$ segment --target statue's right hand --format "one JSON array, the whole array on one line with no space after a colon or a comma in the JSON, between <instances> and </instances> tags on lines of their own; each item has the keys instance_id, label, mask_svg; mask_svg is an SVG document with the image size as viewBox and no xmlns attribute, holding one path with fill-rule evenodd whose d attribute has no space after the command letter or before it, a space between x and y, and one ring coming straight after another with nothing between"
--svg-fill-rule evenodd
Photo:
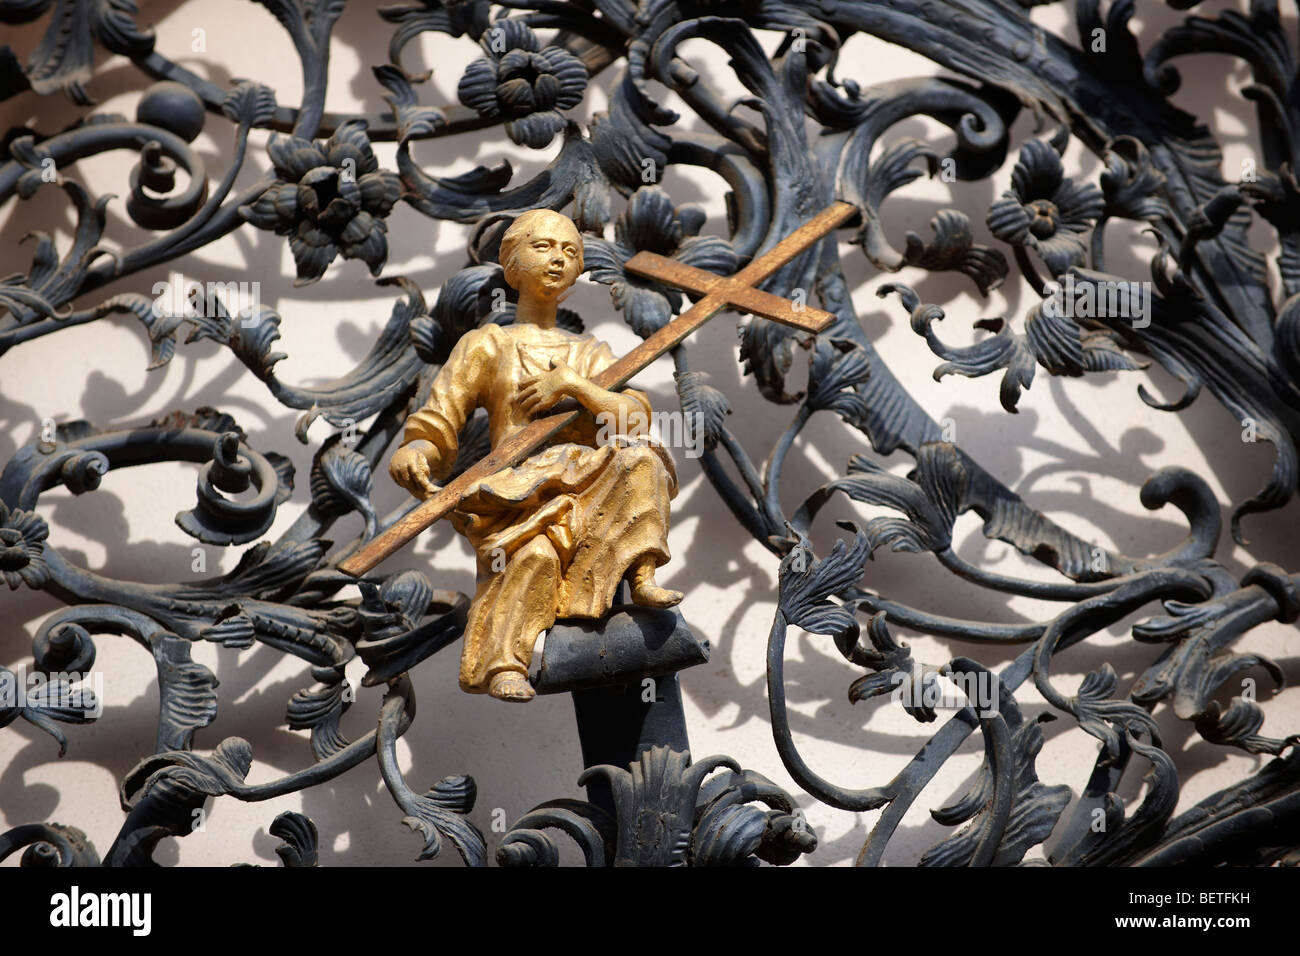
<instances>
[{"instance_id":1,"label":"statue's right hand","mask_svg":"<svg viewBox=\"0 0 1300 956\"><path fill-rule=\"evenodd\" d=\"M424 499L437 493L439 489L432 480L429 458L429 453L435 450L430 442L423 440L416 440L399 448L390 461L389 474L394 481L418 499Z\"/></svg>"}]
</instances>

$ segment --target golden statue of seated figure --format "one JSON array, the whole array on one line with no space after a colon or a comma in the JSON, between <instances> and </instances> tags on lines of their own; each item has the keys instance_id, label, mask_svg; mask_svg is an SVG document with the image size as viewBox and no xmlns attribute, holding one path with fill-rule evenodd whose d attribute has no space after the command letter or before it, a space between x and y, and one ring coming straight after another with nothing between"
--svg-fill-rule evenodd
<instances>
[{"instance_id":1,"label":"golden statue of seated figure","mask_svg":"<svg viewBox=\"0 0 1300 956\"><path fill-rule=\"evenodd\" d=\"M528 679L534 644L557 618L599 618L609 610L621 580L629 574L633 603L662 608L678 604L683 595L655 584L655 569L668 561L669 502L678 492L672 456L649 436L650 403L638 390L608 391L589 380L616 360L608 345L590 334L573 334L556 326L558 302L583 271L583 241L573 221L561 214L540 208L520 215L503 235L499 252L507 283L519 292L515 322L507 327L489 323L461 337L433 384L428 402L406 421L403 443L390 462L391 478L419 499L434 494L456 458L458 434L479 406L488 411L492 448L563 399L574 398L584 412L534 456L472 484L450 516L453 526L472 544L477 556L478 586L468 614L459 679L462 690L525 702L535 695ZM624 433L610 436L609 422L626 423Z\"/></svg>"}]
</instances>

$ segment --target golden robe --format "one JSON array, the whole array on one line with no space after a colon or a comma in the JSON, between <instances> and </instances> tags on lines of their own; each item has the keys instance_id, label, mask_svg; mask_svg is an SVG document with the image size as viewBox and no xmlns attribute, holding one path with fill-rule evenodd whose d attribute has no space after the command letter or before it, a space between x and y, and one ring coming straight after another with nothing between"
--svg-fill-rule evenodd
<instances>
[{"instance_id":1,"label":"golden robe","mask_svg":"<svg viewBox=\"0 0 1300 956\"><path fill-rule=\"evenodd\" d=\"M677 479L670 453L647 437L612 436L601 446L595 416L585 409L574 424L557 434L545 449L470 486L449 518L456 530L468 539L477 554L478 586L468 614L459 680L462 690L485 694L495 673L511 669L527 676L536 639L560 617L601 617L609 608L621 579L646 554L659 566L668 561L669 502L677 493ZM448 475L456 457L458 435L475 408L487 409L493 449L531 420L516 403L524 379L549 371L554 357L589 379L616 361L609 346L593 337L521 323L504 327L490 323L461 337L433 384L427 404L406 421L403 444L424 438L438 450L430 461L431 473L439 481ZM649 421L650 405L643 393L629 389L620 393L642 404Z\"/></svg>"}]
</instances>

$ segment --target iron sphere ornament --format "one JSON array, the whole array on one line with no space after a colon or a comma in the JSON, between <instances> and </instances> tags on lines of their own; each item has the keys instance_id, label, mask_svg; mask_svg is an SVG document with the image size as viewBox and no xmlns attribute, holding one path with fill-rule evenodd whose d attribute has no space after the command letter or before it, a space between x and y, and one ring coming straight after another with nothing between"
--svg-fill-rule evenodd
<instances>
[{"instance_id":1,"label":"iron sphere ornament","mask_svg":"<svg viewBox=\"0 0 1300 956\"><path fill-rule=\"evenodd\" d=\"M156 721L120 781L112 829L88 838L106 817L43 821L40 794L4 793L0 808L36 807L0 836L0 856L43 867L149 866L165 837L187 837L215 798L259 804L369 772L380 777L421 861L453 849L467 865L557 866L567 839L591 866L755 866L835 853L805 817L881 811L853 860L881 866L905 817L974 735L985 756L967 784L931 811L946 832L917 859L932 866L1274 866L1300 863L1300 733L1290 699L1273 697L1287 669L1258 650L1300 620L1300 561L1286 523L1300 480L1300 112L1291 21L1263 1L1245 13L1199 10L1163 31L1131 28L1132 4L1072 0L1069 36L1043 26L1053 11L1000 0L510 0L428 0L347 9L389 33L385 62L345 80L361 107L342 113L328 86L359 45L338 33L345 0L257 0L284 31L302 93L277 97L273 74L237 81L141 28L133 0L0 0L0 22L31 26L21 57L0 37L0 102L12 105L0 168L0 207L19 246L0 282L0 376L12 437L0 462L0 578L15 619L0 653L0 734L30 724L50 758L94 748L83 726L122 718L93 688L98 642L128 637L158 681ZM679 467L777 575L767 633L721 635L766 678L747 686L715 667L711 690L771 733L752 770L725 756L692 756L680 674L710 665L710 647L685 620L711 568L687 552L684 597L658 583ZM1033 416L998 417L1064 394L1041 381L1101 374L1139 381L1131 397L1168 416L1211 403L1229 414L1187 430L1206 450L1260 442L1271 458L1196 455L1150 467L1129 504L1017 485L1018 444L1042 451ZM443 707L496 707L431 685L428 659L456 647L463 689L508 701L567 694L577 729L566 745L582 800L512 778L533 800L502 821L500 781L448 765L433 782L406 780L399 742L418 720L446 735ZM107 473L162 462L197 479L159 551L185 556L168 580L136 581L85 566L57 495L108 516L109 540L156 503ZM154 372L181 361L184 397L144 413L109 404L36 352L38 338L88 336L105 321L134 323ZM789 708L791 685L800 697L895 708L927 735L898 772L849 787L813 751L822 732L851 735L857 722ZM294 382L289 323L341 339L314 301L266 295L240 310L243 282L274 288L281 239L318 298L364 301L348 319L379 330L343 375ZM301 735L297 765L252 768L266 734L221 737L216 719L233 691L224 666L292 657L302 678L263 730ZM1249 153L1230 163L1209 121L1171 101L1184 59L1209 53L1238 58L1252 77ZM934 420L874 342L883 321L914 335L938 382L959 374L1006 428ZM450 587L441 562L384 563L442 516L474 545L475 594ZM640 344L617 358L560 299L585 268ZM333 835L294 810L265 821L286 867L337 859ZM201 341L274 407L249 430L237 399L194 371ZM465 248L428 270L397 275L388 237L402 227L424 248L460 229ZM1072 787L1038 779L1037 762L1065 729L1096 740ZM1106 476L1142 457L1106 429L1087 430L1068 466ZM884 78L849 45L865 37L933 60L936 75ZM669 415L692 423L699 460L676 464L641 423ZM949 194L932 214L895 231L908 185L927 175ZM1182 811L1188 751L1226 769L1217 790ZM696 329L724 310L739 314L739 349L706 357ZM151 288L174 272L222 286L193 309ZM653 361L673 362L672 391L651 403L632 380ZM469 63L462 76L407 71L402 54L430 39L434 65ZM975 297L932 298L941 284L890 281L904 269L969 282ZM790 628L832 664L786 673ZM54 383L86 397L85 420L47 410ZM991 598L982 605L944 603L950 573ZM1093 539L1159 541L1174 521L1182 540L1129 554ZM111 70L113 93L139 97L133 113L93 108ZM127 156L121 184L101 186L100 156ZM234 275L209 271L230 248L254 252ZM1156 364L1181 387L1157 397L1143 374ZM1019 315L991 315L981 299L1001 287ZM717 188L700 208L685 200L699 171ZM499 159L511 144L548 152L519 167ZM135 409L161 399L157 377L129 394ZM118 358L95 351L94 375L115 380ZM497 750L475 737L457 752L487 762ZM952 136L918 139L914 117L941 124ZM211 27L238 1L207 0ZM709 363L735 361L734 375L709 380ZM1042 566L1023 575L997 548ZM767 410L731 424L740 401ZM1086 402L1060 411L1090 427ZM762 775L780 765L795 793ZM393 479L413 497L385 501ZM868 277L886 308L857 288Z\"/></svg>"},{"instance_id":2,"label":"iron sphere ornament","mask_svg":"<svg viewBox=\"0 0 1300 956\"><path fill-rule=\"evenodd\" d=\"M136 109L136 117L139 122L169 130L187 142L193 142L203 130L206 114L202 100L194 91L180 83L172 81L162 81L151 86L140 99Z\"/></svg>"}]
</instances>

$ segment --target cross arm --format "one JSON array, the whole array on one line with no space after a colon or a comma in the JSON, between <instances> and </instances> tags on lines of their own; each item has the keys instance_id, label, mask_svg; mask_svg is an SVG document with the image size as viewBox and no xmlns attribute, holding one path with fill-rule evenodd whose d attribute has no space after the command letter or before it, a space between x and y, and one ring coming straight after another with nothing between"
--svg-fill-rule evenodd
<instances>
[{"instance_id":1,"label":"cross arm","mask_svg":"<svg viewBox=\"0 0 1300 956\"><path fill-rule=\"evenodd\" d=\"M703 296L719 299L728 307L812 333L823 331L834 319L833 315L822 310L809 307L740 283L733 278L718 275L652 252L641 251L625 264L628 271Z\"/></svg>"}]
</instances>

